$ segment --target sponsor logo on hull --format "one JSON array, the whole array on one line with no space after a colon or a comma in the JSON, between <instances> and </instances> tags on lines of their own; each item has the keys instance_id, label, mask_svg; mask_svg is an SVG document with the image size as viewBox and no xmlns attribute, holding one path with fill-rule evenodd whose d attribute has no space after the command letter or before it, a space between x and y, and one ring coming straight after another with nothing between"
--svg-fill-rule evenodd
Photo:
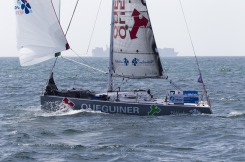
<instances>
[{"instance_id":1,"label":"sponsor logo on hull","mask_svg":"<svg viewBox=\"0 0 245 162\"><path fill-rule=\"evenodd\" d=\"M94 111L99 111L109 113L114 113L131 114L140 114L140 112L139 107L123 106L112 106L97 104L81 104L81 109L90 109Z\"/></svg>"},{"instance_id":2,"label":"sponsor logo on hull","mask_svg":"<svg viewBox=\"0 0 245 162\"><path fill-rule=\"evenodd\" d=\"M149 112L148 113L149 116L154 116L152 115L159 114L161 111L161 109L154 105L151 106L151 111Z\"/></svg>"},{"instance_id":3,"label":"sponsor logo on hull","mask_svg":"<svg viewBox=\"0 0 245 162\"><path fill-rule=\"evenodd\" d=\"M62 101L63 105L64 103L65 108L71 107L69 108L74 108L75 105L72 101L65 97Z\"/></svg>"}]
</instances>

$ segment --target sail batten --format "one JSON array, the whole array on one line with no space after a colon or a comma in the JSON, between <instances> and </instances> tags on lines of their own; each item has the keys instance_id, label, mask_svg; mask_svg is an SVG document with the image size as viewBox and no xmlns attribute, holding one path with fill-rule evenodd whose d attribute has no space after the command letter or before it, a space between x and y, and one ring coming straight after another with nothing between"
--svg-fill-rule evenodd
<instances>
[{"instance_id":1,"label":"sail batten","mask_svg":"<svg viewBox=\"0 0 245 162\"><path fill-rule=\"evenodd\" d=\"M113 76L121 76L129 78L161 78L163 75L163 71L154 36L146 4L146 2L141 0L128 1L124 0L114 0L114 8L113 6L114 14L114 20L112 23L114 28L113 43L113 53L111 59L113 63Z\"/></svg>"},{"instance_id":2,"label":"sail batten","mask_svg":"<svg viewBox=\"0 0 245 162\"><path fill-rule=\"evenodd\" d=\"M55 57L55 53L61 52L69 49L69 45L66 39L63 31L61 27L58 19L59 11L57 6L59 1L55 1L54 6L51 0L21 0L17 0L15 8L16 12L17 24L17 45L19 56L21 66L27 66L39 63Z\"/></svg>"}]
</instances>

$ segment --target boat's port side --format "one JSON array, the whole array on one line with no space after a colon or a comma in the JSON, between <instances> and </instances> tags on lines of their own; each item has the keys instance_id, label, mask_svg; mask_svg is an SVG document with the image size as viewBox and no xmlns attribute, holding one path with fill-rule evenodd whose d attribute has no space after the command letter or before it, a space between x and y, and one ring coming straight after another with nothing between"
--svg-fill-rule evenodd
<instances>
[{"instance_id":1,"label":"boat's port side","mask_svg":"<svg viewBox=\"0 0 245 162\"><path fill-rule=\"evenodd\" d=\"M127 102L117 101L109 101L85 99L75 98L71 98L59 96L54 96L44 95L46 96L41 96L41 100L42 110L47 111L56 111L61 109L64 110L68 108L70 108L76 110L89 110L102 112L107 113L113 113L133 115L147 116L151 116L155 115L156 116L164 115L189 114L211 114L212 112L210 108L210 107L197 106L191 105L168 105L160 104L156 102L142 103L138 102L138 103Z\"/></svg>"}]
</instances>

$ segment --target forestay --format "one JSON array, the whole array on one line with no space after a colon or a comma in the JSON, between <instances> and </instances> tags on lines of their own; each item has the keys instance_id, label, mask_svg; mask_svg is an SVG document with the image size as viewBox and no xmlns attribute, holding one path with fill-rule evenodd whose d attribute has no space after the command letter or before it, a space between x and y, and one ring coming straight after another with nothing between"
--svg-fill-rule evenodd
<instances>
[{"instance_id":1,"label":"forestay","mask_svg":"<svg viewBox=\"0 0 245 162\"><path fill-rule=\"evenodd\" d=\"M157 78L163 76L163 71L158 52L149 16L145 0L114 0L114 21L113 25L114 29L112 46L113 52L111 56L112 66L113 72L113 76L121 76L129 78Z\"/></svg>"},{"instance_id":2,"label":"forestay","mask_svg":"<svg viewBox=\"0 0 245 162\"><path fill-rule=\"evenodd\" d=\"M61 27L52 2L51 0L17 0L16 3L15 8L17 20L17 43L20 61L21 66L27 66L42 62L55 57L55 53L63 51L69 49L69 46L63 31Z\"/></svg>"}]
</instances>

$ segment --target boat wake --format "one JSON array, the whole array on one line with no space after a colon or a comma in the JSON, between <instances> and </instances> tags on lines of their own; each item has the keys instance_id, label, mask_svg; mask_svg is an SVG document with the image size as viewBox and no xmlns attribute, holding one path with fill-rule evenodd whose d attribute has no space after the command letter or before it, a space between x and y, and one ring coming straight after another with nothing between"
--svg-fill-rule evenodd
<instances>
[{"instance_id":1,"label":"boat wake","mask_svg":"<svg viewBox=\"0 0 245 162\"><path fill-rule=\"evenodd\" d=\"M65 109L60 109L60 110L52 112L41 112L43 113L39 116L46 117L61 116L66 116L75 115L83 112L84 111L80 110L67 109L63 110Z\"/></svg>"},{"instance_id":2,"label":"boat wake","mask_svg":"<svg viewBox=\"0 0 245 162\"><path fill-rule=\"evenodd\" d=\"M87 109L85 110L86 109L79 110L75 110L71 108L68 108L64 109L60 109L56 111L52 112L47 112L43 111L43 114L42 112L41 116L46 117L61 116L69 116L79 114L86 113L101 114L105 114L105 113L92 110Z\"/></svg>"},{"instance_id":3,"label":"boat wake","mask_svg":"<svg viewBox=\"0 0 245 162\"><path fill-rule=\"evenodd\" d=\"M232 111L234 112L230 112L228 115L228 117L245 117L245 112L237 111Z\"/></svg>"}]
</instances>

